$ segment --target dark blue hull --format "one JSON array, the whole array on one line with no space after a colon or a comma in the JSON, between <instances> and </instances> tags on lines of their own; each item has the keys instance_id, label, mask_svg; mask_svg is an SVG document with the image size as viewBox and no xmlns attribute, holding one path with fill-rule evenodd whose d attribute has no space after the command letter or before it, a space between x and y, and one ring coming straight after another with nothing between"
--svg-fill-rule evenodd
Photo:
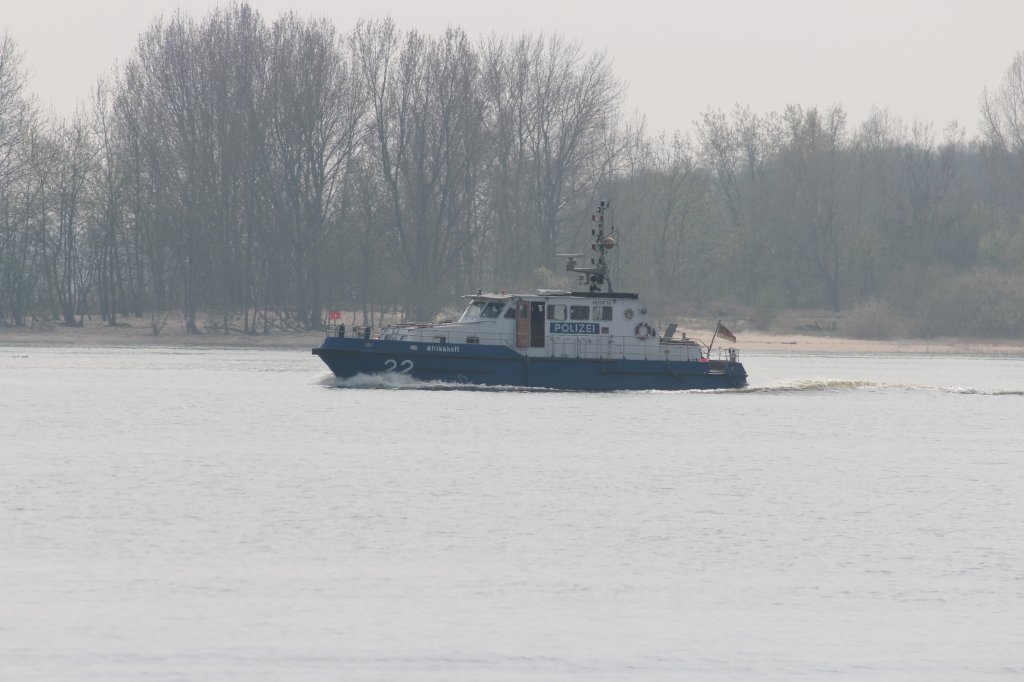
<instances>
[{"instance_id":1,"label":"dark blue hull","mask_svg":"<svg viewBox=\"0 0 1024 682\"><path fill-rule=\"evenodd\" d=\"M512 386L575 390L679 390L741 388L747 385L747 375L741 363L721 361L677 361L538 357L528 358L507 347L470 344L435 344L328 337L320 348L313 349L336 376L343 378L386 372L404 374L420 380L495 386Z\"/></svg>"}]
</instances>

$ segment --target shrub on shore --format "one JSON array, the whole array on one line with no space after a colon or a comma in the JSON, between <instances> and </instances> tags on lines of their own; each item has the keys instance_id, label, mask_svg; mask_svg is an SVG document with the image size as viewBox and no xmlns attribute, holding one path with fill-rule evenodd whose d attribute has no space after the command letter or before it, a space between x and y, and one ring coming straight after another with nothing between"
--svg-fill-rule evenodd
<instances>
[{"instance_id":1,"label":"shrub on shore","mask_svg":"<svg viewBox=\"0 0 1024 682\"><path fill-rule=\"evenodd\" d=\"M843 319L839 327L839 331L842 335L857 339L874 340L882 340L902 336L905 332L899 316L883 301L871 299L854 307Z\"/></svg>"},{"instance_id":2,"label":"shrub on shore","mask_svg":"<svg viewBox=\"0 0 1024 682\"><path fill-rule=\"evenodd\" d=\"M1015 338L1024 335L1024 275L1003 272L992 269L985 269L956 277L936 289L932 296L926 301L920 321L920 333L925 336L943 336L1005 338Z\"/></svg>"}]
</instances>

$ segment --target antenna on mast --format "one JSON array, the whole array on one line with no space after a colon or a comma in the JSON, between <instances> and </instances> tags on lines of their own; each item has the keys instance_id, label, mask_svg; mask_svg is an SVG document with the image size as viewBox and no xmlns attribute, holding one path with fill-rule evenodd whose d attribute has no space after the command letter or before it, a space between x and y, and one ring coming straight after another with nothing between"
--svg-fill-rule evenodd
<instances>
[{"instance_id":1,"label":"antenna on mast","mask_svg":"<svg viewBox=\"0 0 1024 682\"><path fill-rule=\"evenodd\" d=\"M587 284L589 292L597 292L604 291L608 293L614 292L606 261L606 253L617 245L613 235L615 228L613 224L609 224L607 234L605 226L606 215L611 209L609 201L600 200L592 219L595 224L591 231L593 239L591 249L593 253L588 267L577 267L577 258L583 258L583 254L557 254L567 258L566 270L580 274L579 280L580 284Z\"/></svg>"}]
</instances>

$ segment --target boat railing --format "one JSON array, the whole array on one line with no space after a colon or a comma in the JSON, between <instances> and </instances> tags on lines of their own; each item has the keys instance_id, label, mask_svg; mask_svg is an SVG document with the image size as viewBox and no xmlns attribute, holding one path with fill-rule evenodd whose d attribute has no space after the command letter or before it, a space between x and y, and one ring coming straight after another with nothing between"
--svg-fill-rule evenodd
<instances>
[{"instance_id":1,"label":"boat railing","mask_svg":"<svg viewBox=\"0 0 1024 682\"><path fill-rule=\"evenodd\" d=\"M737 351L731 348L714 348L710 353L706 345L694 339L653 337L643 339L635 336L602 334L598 335L547 335L544 346L530 349L530 357L565 357L603 359L681 360L686 359L701 359L715 361L737 361ZM518 352L528 349L517 346L517 335L513 332L460 331L456 337L445 329L423 324L390 325L383 327L338 324L328 326L328 335L371 340L395 340L411 331L420 333L419 343L433 344L456 343L505 346Z\"/></svg>"},{"instance_id":2,"label":"boat railing","mask_svg":"<svg viewBox=\"0 0 1024 682\"><path fill-rule=\"evenodd\" d=\"M738 349L731 347L725 347L717 346L713 348L709 348L706 344L700 342L703 356L708 360L712 361L731 362L738 362Z\"/></svg>"},{"instance_id":3,"label":"boat railing","mask_svg":"<svg viewBox=\"0 0 1024 682\"><path fill-rule=\"evenodd\" d=\"M327 336L332 337L347 338L345 337L356 338L362 338L369 339L378 337L380 332L378 327L377 336L374 335L374 327L367 325L347 325L342 322L337 324L328 324L326 328Z\"/></svg>"}]
</instances>

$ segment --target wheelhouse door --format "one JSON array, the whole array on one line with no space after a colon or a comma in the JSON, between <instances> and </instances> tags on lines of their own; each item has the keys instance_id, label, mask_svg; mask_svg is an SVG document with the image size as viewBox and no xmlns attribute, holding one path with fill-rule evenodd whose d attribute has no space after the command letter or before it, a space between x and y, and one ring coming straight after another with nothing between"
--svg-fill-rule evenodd
<instances>
[{"instance_id":1,"label":"wheelhouse door","mask_svg":"<svg viewBox=\"0 0 1024 682\"><path fill-rule=\"evenodd\" d=\"M531 347L541 348L545 347L545 302L533 302L531 316L531 339L530 343Z\"/></svg>"},{"instance_id":2,"label":"wheelhouse door","mask_svg":"<svg viewBox=\"0 0 1024 682\"><path fill-rule=\"evenodd\" d=\"M528 348L531 344L531 309L530 302L521 300L516 303L516 346L522 348Z\"/></svg>"}]
</instances>

